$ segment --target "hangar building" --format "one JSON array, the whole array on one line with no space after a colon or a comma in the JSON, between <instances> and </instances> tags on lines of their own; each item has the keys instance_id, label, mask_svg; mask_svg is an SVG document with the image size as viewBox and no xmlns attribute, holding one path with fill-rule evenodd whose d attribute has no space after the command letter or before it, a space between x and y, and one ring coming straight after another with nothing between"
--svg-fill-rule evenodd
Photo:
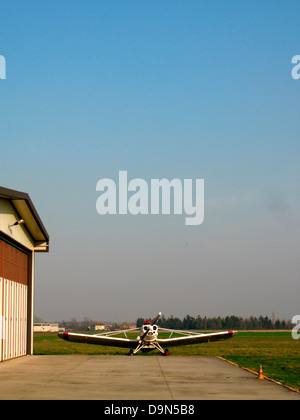
<instances>
[{"instance_id":1,"label":"hangar building","mask_svg":"<svg viewBox=\"0 0 300 420\"><path fill-rule=\"evenodd\" d=\"M34 285L34 262L36 252L49 252L49 236L28 194L0 187L0 362L27 355L33 354L33 307Z\"/></svg>"}]
</instances>

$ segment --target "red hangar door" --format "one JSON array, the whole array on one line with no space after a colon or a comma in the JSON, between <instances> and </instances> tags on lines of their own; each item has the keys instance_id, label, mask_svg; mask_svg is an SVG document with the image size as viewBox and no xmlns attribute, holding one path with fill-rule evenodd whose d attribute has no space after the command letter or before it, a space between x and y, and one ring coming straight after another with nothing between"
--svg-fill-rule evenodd
<instances>
[{"instance_id":1,"label":"red hangar door","mask_svg":"<svg viewBox=\"0 0 300 420\"><path fill-rule=\"evenodd\" d=\"M28 319L29 273L29 255L20 249L5 241L0 238L0 362L22 356L27 354Z\"/></svg>"}]
</instances>

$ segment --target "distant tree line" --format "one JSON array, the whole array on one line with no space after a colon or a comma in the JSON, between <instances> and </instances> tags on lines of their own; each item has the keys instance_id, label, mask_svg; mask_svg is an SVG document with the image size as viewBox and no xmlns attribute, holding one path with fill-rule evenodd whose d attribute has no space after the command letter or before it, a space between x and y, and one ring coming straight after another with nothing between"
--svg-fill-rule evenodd
<instances>
[{"instance_id":1,"label":"distant tree line","mask_svg":"<svg viewBox=\"0 0 300 420\"><path fill-rule=\"evenodd\" d=\"M166 319L163 314L156 324L163 328L166 328L182 330L266 330L279 329L288 330L292 329L294 325L290 321L270 319L271 318L261 316L257 318L253 316L246 318L239 317L232 315L233 316L220 317L220 316L211 318L198 316L196 318L189 315L186 315L182 320L172 315ZM137 318L137 327L143 326L144 318Z\"/></svg>"},{"instance_id":2,"label":"distant tree line","mask_svg":"<svg viewBox=\"0 0 300 420\"><path fill-rule=\"evenodd\" d=\"M294 326L290 320L275 320L274 315L271 320L268 316L264 317L263 316L257 317L252 316L248 318L237 317L233 315L224 317L200 317L202 316L193 317L187 314L182 320L172 315L166 318L163 314L157 323L160 327L181 330L273 330L291 330ZM123 323L112 323L96 321L86 317L79 322L74 316L71 320L67 321L64 320L58 321L60 326L70 330L87 330L89 326L99 323L101 324L105 324L107 329L112 330L123 328ZM140 328L144 322L145 318L138 318L135 325ZM35 317L34 322L44 322L41 318Z\"/></svg>"}]
</instances>

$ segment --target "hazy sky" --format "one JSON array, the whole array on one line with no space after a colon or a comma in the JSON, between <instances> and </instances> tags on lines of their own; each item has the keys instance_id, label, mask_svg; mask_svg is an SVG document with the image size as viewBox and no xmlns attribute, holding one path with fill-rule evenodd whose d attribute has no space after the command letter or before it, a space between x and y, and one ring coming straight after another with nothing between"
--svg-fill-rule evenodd
<instances>
[{"instance_id":1,"label":"hazy sky","mask_svg":"<svg viewBox=\"0 0 300 420\"><path fill-rule=\"evenodd\" d=\"M300 2L277 1L125 0L0 0L0 54L6 59L6 80L0 80L0 186L28 192L50 235L50 253L36 256L35 315L47 321L87 317L101 321L135 320L140 316L153 316L161 310L166 316L273 316L289 319L300 312L300 163L300 81L292 78L292 57L300 54ZM149 183L153 178L205 179L205 219L200 226L185 226L184 215L99 215L96 211L98 179L111 178L117 182L119 170L127 170L129 179L140 178Z\"/></svg>"}]
</instances>

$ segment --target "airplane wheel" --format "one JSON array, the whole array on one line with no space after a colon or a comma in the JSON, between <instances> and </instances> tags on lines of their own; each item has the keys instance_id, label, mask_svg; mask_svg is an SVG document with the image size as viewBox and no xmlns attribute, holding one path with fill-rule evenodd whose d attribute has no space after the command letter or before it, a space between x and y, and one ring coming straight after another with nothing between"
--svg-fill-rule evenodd
<instances>
[{"instance_id":1,"label":"airplane wheel","mask_svg":"<svg viewBox=\"0 0 300 420\"><path fill-rule=\"evenodd\" d=\"M169 356L170 355L168 349L166 349L164 353L164 356Z\"/></svg>"},{"instance_id":2,"label":"airplane wheel","mask_svg":"<svg viewBox=\"0 0 300 420\"><path fill-rule=\"evenodd\" d=\"M129 355L132 356L133 356L133 349L130 349Z\"/></svg>"}]
</instances>

